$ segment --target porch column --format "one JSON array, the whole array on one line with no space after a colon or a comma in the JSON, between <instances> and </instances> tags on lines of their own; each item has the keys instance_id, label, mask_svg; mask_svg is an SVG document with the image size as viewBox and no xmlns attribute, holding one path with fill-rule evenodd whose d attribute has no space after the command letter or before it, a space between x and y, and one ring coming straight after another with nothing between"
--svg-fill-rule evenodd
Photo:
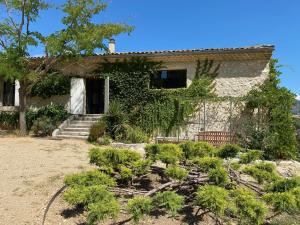
<instances>
[{"instance_id":1,"label":"porch column","mask_svg":"<svg viewBox=\"0 0 300 225\"><path fill-rule=\"evenodd\" d=\"M3 98L4 86L4 82L2 78L0 76L0 106L3 106Z\"/></svg>"},{"instance_id":2,"label":"porch column","mask_svg":"<svg viewBox=\"0 0 300 225\"><path fill-rule=\"evenodd\" d=\"M15 80L15 104L13 105L18 106L19 106L19 94L20 84L18 80Z\"/></svg>"},{"instance_id":3,"label":"porch column","mask_svg":"<svg viewBox=\"0 0 300 225\"><path fill-rule=\"evenodd\" d=\"M109 108L109 78L108 76L105 80L105 86L104 90L105 88L104 99L104 113L107 113Z\"/></svg>"}]
</instances>

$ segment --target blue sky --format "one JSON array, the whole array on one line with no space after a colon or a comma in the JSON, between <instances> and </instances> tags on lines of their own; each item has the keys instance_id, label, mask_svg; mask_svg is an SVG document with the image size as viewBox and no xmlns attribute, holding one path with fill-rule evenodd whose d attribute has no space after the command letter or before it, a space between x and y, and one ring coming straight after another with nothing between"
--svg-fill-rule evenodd
<instances>
[{"instance_id":1,"label":"blue sky","mask_svg":"<svg viewBox=\"0 0 300 225\"><path fill-rule=\"evenodd\" d=\"M233 47L246 46L260 44L273 44L277 47L274 53L274 57L278 59L283 66L282 84L300 96L300 0L211 0L207 1L193 0L109 0L109 7L102 15L95 18L95 22L123 22L135 26L134 32L130 36L124 35L116 37L117 47L117 51L163 50L174 49ZM61 12L52 9L42 14L35 27L46 35L61 28L60 26ZM30 54L35 55L42 54L42 49L33 49ZM50 2L62 3L62 1L55 0Z\"/></svg>"}]
</instances>

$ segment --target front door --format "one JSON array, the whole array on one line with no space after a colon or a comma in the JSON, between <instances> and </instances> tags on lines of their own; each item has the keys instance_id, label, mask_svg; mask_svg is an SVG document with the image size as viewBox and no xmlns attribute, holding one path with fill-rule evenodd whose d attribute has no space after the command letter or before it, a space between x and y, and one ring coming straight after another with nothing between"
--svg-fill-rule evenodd
<instances>
[{"instance_id":1,"label":"front door","mask_svg":"<svg viewBox=\"0 0 300 225\"><path fill-rule=\"evenodd\" d=\"M100 114L104 113L104 79L86 79L86 113L89 114Z\"/></svg>"},{"instance_id":2,"label":"front door","mask_svg":"<svg viewBox=\"0 0 300 225\"><path fill-rule=\"evenodd\" d=\"M14 106L15 104L15 84L14 82L6 81L5 80L3 87L3 106Z\"/></svg>"}]
</instances>

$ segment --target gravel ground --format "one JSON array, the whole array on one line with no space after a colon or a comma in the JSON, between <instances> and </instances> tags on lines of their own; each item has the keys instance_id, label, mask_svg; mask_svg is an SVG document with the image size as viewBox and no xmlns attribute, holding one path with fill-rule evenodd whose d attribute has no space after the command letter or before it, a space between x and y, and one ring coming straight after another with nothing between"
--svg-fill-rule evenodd
<instances>
[{"instance_id":1,"label":"gravel ground","mask_svg":"<svg viewBox=\"0 0 300 225\"><path fill-rule=\"evenodd\" d=\"M88 162L88 149L92 146L83 141L78 140L60 140L42 139L26 137L25 138L15 137L0 137L0 173L1 177L0 182L0 225L14 225L41 224L41 220L44 208L50 198L62 185L65 174L69 174L83 170L89 167ZM56 219L62 222L57 223L53 221L46 224L60 224L64 221L61 217Z\"/></svg>"}]
</instances>

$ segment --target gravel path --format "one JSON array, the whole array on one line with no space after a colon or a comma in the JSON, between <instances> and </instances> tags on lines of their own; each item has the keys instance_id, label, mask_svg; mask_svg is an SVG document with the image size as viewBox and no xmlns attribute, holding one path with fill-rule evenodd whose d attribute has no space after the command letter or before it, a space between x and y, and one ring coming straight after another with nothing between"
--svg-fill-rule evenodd
<instances>
[{"instance_id":1,"label":"gravel path","mask_svg":"<svg viewBox=\"0 0 300 225\"><path fill-rule=\"evenodd\" d=\"M77 140L56 140L32 138L28 137L23 138L17 137L0 137L0 225L10 225L14 224L23 225L41 224L41 220L43 213L43 209L50 198L62 185L65 174L81 171L89 167L88 162L88 149L92 146L85 142Z\"/></svg>"}]
</instances>

